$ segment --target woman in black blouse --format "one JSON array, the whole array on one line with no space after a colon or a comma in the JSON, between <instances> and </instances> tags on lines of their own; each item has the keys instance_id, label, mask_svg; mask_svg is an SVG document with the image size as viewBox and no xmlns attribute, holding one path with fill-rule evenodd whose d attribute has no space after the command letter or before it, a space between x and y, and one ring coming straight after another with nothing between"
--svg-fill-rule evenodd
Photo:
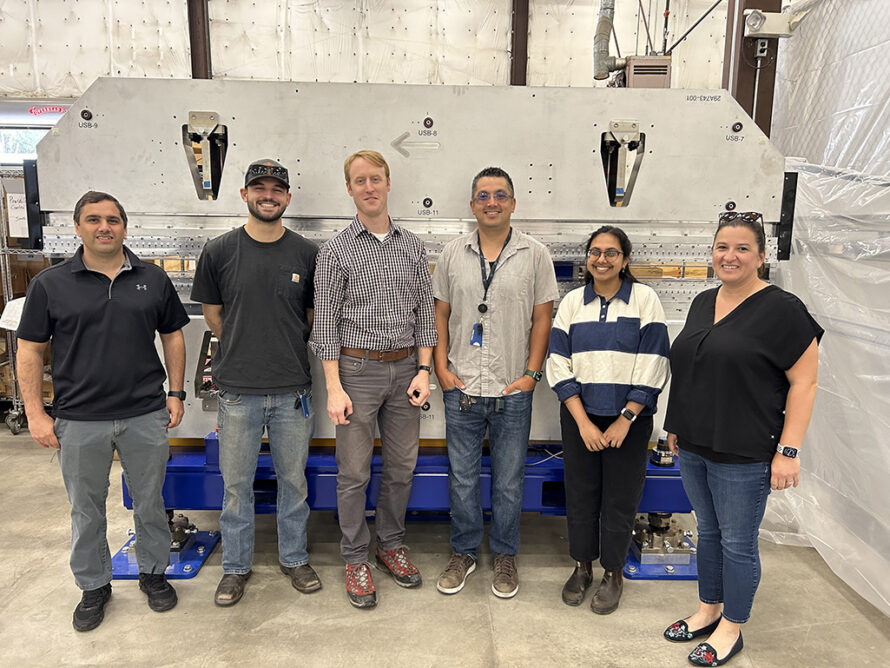
<instances>
[{"instance_id":1,"label":"woman in black blouse","mask_svg":"<svg viewBox=\"0 0 890 668\"><path fill-rule=\"evenodd\" d=\"M741 624L747 622L760 576L758 533L769 492L798 485L800 466L797 456L811 415L817 384L818 343L823 331L797 297L761 280L758 273L765 259L765 237L760 214L730 212L721 214L712 252L712 267L722 286L701 293L693 300L684 328L671 347L672 382L665 422L669 446L679 458L684 487L696 513L698 534L699 609L690 616L671 625L663 634L670 641L684 641L710 634L709 640L698 645L688 658L695 665L722 665L742 648Z\"/></svg>"}]
</instances>

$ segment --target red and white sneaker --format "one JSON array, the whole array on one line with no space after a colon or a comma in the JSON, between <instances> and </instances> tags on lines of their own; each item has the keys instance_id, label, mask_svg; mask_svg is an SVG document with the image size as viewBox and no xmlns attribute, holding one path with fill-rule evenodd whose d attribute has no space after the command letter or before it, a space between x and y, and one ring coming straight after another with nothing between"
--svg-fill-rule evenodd
<instances>
[{"instance_id":1,"label":"red and white sneaker","mask_svg":"<svg viewBox=\"0 0 890 668\"><path fill-rule=\"evenodd\" d=\"M352 605L358 608L374 608L377 604L376 590L371 579L370 567L366 562L358 565L347 564L345 572L346 585L346 589L349 600Z\"/></svg>"},{"instance_id":2,"label":"red and white sneaker","mask_svg":"<svg viewBox=\"0 0 890 668\"><path fill-rule=\"evenodd\" d=\"M394 579L398 585L407 588L419 587L422 583L422 578L419 571L408 558L404 546L394 550L384 550L377 546L376 551L376 562L379 569L389 573Z\"/></svg>"}]
</instances>

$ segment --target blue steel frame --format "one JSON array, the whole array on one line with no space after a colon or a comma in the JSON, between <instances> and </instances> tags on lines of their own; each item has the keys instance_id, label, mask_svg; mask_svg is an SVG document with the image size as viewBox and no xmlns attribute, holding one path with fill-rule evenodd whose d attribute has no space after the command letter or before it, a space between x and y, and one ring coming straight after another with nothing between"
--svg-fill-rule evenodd
<instances>
[{"instance_id":1,"label":"blue steel frame","mask_svg":"<svg viewBox=\"0 0 890 668\"><path fill-rule=\"evenodd\" d=\"M163 491L166 507L181 510L221 510L223 494L223 482L219 467L219 440L214 431L206 437L204 450L195 452L174 452L167 466L167 473ZM527 459L522 508L524 512L536 512L547 515L565 515L565 503L563 461L551 453L561 451L560 445L533 446ZM408 507L409 512L428 511L445 513L449 510L448 473L448 457L443 454L420 454L415 471L415 479ZM658 467L649 463L643 495L638 511L642 513L655 512L688 513L692 509L683 487L676 461L672 467ZM334 454L311 451L307 461L308 504L314 510L336 510L336 464ZM255 484L255 508L257 513L275 513L276 481L271 456L266 450L259 455ZM660 564L654 570L647 565L635 564L630 554L628 564L637 570L625 571L627 577L650 579L689 579L688 566L677 567L678 574L668 574ZM380 483L381 457L376 455L372 458L371 479L367 493L367 509L373 510ZM490 459L483 456L481 480L483 510L490 511L491 505ZM123 501L126 508L132 508L133 503L124 480L123 485ZM691 566L694 580L695 564L693 558Z\"/></svg>"}]
</instances>

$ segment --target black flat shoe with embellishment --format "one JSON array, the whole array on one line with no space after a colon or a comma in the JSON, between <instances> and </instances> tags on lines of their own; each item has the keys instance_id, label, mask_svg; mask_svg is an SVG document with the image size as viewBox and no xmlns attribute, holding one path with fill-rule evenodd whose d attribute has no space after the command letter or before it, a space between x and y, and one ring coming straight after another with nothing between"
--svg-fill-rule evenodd
<instances>
[{"instance_id":1,"label":"black flat shoe with embellishment","mask_svg":"<svg viewBox=\"0 0 890 668\"><path fill-rule=\"evenodd\" d=\"M700 643L689 655L688 659L691 664L697 666L718 666L723 665L728 662L731 658L742 650L743 646L743 639L740 631L738 639L724 658L718 658L716 650L707 642Z\"/></svg>"},{"instance_id":2,"label":"black flat shoe with embellishment","mask_svg":"<svg viewBox=\"0 0 890 668\"><path fill-rule=\"evenodd\" d=\"M712 623L691 632L685 620L678 620L665 629L663 634L666 639L673 642L685 642L690 641L698 637L711 634L718 626L721 618L719 618Z\"/></svg>"}]
</instances>

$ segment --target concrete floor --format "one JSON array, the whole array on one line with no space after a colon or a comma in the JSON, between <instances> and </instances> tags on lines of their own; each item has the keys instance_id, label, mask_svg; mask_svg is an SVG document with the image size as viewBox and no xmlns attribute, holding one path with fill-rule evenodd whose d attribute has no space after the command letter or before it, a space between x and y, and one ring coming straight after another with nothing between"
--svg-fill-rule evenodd
<instances>
[{"instance_id":1,"label":"concrete floor","mask_svg":"<svg viewBox=\"0 0 890 668\"><path fill-rule=\"evenodd\" d=\"M255 665L353 666L357 664L396 666L684 666L692 645L667 643L660 635L665 626L695 609L696 583L627 581L620 609L608 617L595 616L586 605L570 609L560 601L561 586L573 567L567 553L564 519L525 515L522 524L523 545L518 562L522 586L516 599L499 600L490 593L490 554L483 553L479 568L459 595L446 597L435 591L435 579L449 556L447 523L411 522L408 535L412 558L426 578L422 589L405 591L375 569L380 604L374 611L360 611L349 606L343 588L343 569L338 550L339 532L332 512L313 513L310 524L311 559L325 586L313 595L299 595L278 570L273 517L259 516L254 573L243 600L232 609L216 608L211 599L221 572L219 549L195 579L174 582L181 600L174 610L160 614L150 611L135 581L116 581L103 625L89 633L74 632L70 618L80 596L68 568L69 509L56 460L26 435L0 434L0 507L6 512L0 531L0 666L44 665L213 666L247 663ZM828 569L815 550L762 543L763 579L745 635L745 650L730 663L736 667L890 665L890 620L853 592ZM121 502L120 466L115 464L111 476L108 534L113 553L124 543L131 518ZM218 512L187 513L200 529L217 529Z\"/></svg>"}]
</instances>

